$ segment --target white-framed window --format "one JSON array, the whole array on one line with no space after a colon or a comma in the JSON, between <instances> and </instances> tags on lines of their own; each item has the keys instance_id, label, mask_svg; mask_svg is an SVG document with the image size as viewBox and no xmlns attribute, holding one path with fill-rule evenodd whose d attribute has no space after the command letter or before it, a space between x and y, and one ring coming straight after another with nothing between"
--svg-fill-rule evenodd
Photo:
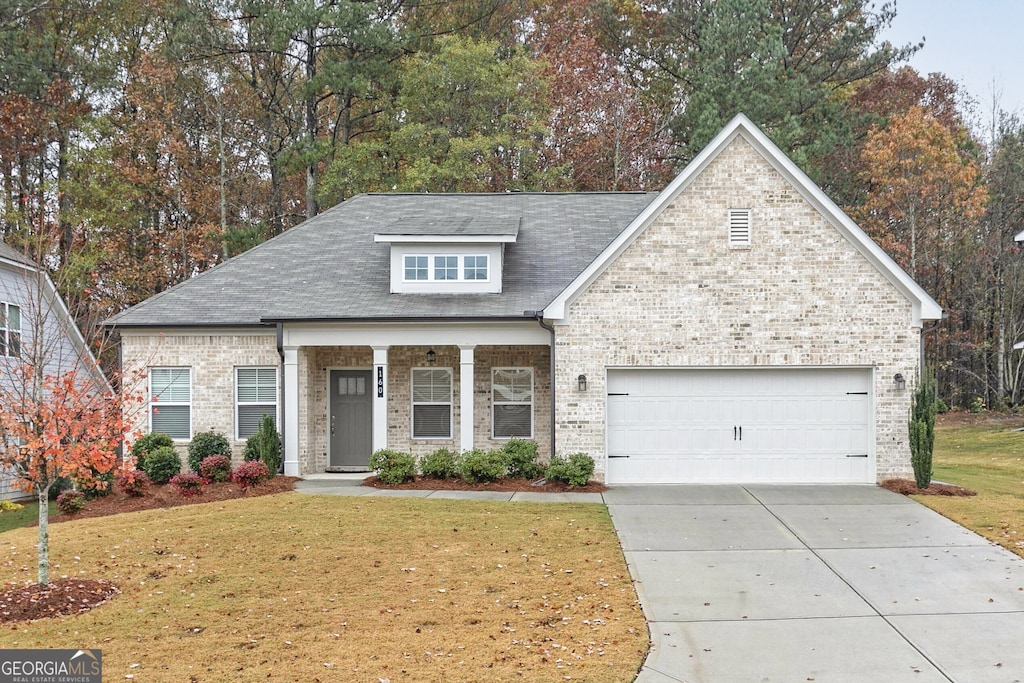
<instances>
[{"instance_id":1,"label":"white-framed window","mask_svg":"<svg viewBox=\"0 0 1024 683\"><path fill-rule=\"evenodd\" d=\"M729 247L744 248L751 246L751 209L730 209L728 216L728 231Z\"/></svg>"},{"instance_id":2,"label":"white-framed window","mask_svg":"<svg viewBox=\"0 0 1024 683\"><path fill-rule=\"evenodd\" d=\"M21 352L21 332L22 328L21 317L21 308L17 305L6 303L0 303L0 328L0 356L19 357Z\"/></svg>"},{"instance_id":3,"label":"white-framed window","mask_svg":"<svg viewBox=\"0 0 1024 683\"><path fill-rule=\"evenodd\" d=\"M428 268L429 259L427 256L415 255L406 255L404 258L404 279L407 281L425 281L429 279L429 266Z\"/></svg>"},{"instance_id":4,"label":"white-framed window","mask_svg":"<svg viewBox=\"0 0 1024 683\"><path fill-rule=\"evenodd\" d=\"M484 281L488 280L488 255L464 256L464 266L463 271L465 280L469 281L480 280Z\"/></svg>"},{"instance_id":5,"label":"white-framed window","mask_svg":"<svg viewBox=\"0 0 1024 683\"><path fill-rule=\"evenodd\" d=\"M493 438L533 438L533 409L534 393L532 368L492 368L492 428Z\"/></svg>"},{"instance_id":6,"label":"white-framed window","mask_svg":"<svg viewBox=\"0 0 1024 683\"><path fill-rule=\"evenodd\" d=\"M191 369L179 367L155 367L150 369L149 377L150 391L150 433L165 433L177 440L190 440L192 436L191 413Z\"/></svg>"},{"instance_id":7,"label":"white-framed window","mask_svg":"<svg viewBox=\"0 0 1024 683\"><path fill-rule=\"evenodd\" d=\"M236 371L236 439L243 440L255 435L264 416L269 415L277 426L278 372L277 367L238 367Z\"/></svg>"},{"instance_id":8,"label":"white-framed window","mask_svg":"<svg viewBox=\"0 0 1024 683\"><path fill-rule=\"evenodd\" d=\"M421 255L404 255L403 260L403 280L407 282L454 282L458 281L477 282L489 280L489 255L468 255L442 254L433 256Z\"/></svg>"},{"instance_id":9,"label":"white-framed window","mask_svg":"<svg viewBox=\"0 0 1024 683\"><path fill-rule=\"evenodd\" d=\"M453 370L449 368L412 368L412 438L417 439L450 439L452 435Z\"/></svg>"}]
</instances>

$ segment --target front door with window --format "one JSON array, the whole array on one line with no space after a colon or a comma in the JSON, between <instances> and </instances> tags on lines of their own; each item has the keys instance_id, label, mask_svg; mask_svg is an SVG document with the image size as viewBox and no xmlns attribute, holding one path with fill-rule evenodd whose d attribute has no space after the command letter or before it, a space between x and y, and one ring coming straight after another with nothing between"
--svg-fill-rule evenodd
<instances>
[{"instance_id":1,"label":"front door with window","mask_svg":"<svg viewBox=\"0 0 1024 683\"><path fill-rule=\"evenodd\" d=\"M371 370L331 370L330 375L330 395L328 421L328 432L330 448L329 457L329 469L336 471L367 471L372 449L372 407Z\"/></svg>"}]
</instances>

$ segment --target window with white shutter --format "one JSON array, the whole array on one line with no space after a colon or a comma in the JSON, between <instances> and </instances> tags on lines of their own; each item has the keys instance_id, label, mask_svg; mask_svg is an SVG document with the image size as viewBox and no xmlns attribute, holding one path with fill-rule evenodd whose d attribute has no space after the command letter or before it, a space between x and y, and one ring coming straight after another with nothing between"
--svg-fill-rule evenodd
<instances>
[{"instance_id":1,"label":"window with white shutter","mask_svg":"<svg viewBox=\"0 0 1024 683\"><path fill-rule=\"evenodd\" d=\"M730 247L739 248L746 248L751 246L751 213L750 209L729 209L728 224L729 243Z\"/></svg>"},{"instance_id":2,"label":"window with white shutter","mask_svg":"<svg viewBox=\"0 0 1024 683\"><path fill-rule=\"evenodd\" d=\"M256 433L264 416L268 415L273 419L276 428L278 392L277 378L278 372L276 367L241 367L236 369L236 435L239 440L247 439Z\"/></svg>"},{"instance_id":3,"label":"window with white shutter","mask_svg":"<svg viewBox=\"0 0 1024 683\"><path fill-rule=\"evenodd\" d=\"M188 440L192 439L191 416L191 368L151 368L149 377L150 385L150 433L165 433L177 440Z\"/></svg>"},{"instance_id":4,"label":"window with white shutter","mask_svg":"<svg viewBox=\"0 0 1024 683\"><path fill-rule=\"evenodd\" d=\"M412 373L412 437L419 439L450 439L452 434L452 415L453 373L450 368L413 368Z\"/></svg>"}]
</instances>

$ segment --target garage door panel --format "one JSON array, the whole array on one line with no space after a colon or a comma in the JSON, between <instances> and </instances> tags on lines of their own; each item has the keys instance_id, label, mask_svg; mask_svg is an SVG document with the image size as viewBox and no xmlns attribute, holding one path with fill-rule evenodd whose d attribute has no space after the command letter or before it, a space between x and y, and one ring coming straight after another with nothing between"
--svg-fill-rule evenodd
<instances>
[{"instance_id":1,"label":"garage door panel","mask_svg":"<svg viewBox=\"0 0 1024 683\"><path fill-rule=\"evenodd\" d=\"M608 481L612 483L697 482L864 482L874 481L871 458L846 458L869 453L871 371L866 369L819 368L815 369L695 370L611 370L608 375L609 392L625 395L608 397Z\"/></svg>"}]
</instances>

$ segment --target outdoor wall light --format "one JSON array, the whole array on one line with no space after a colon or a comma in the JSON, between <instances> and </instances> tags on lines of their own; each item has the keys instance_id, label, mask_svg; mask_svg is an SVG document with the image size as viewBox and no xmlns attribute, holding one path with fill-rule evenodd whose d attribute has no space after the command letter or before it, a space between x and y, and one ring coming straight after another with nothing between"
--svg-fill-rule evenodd
<instances>
[{"instance_id":1,"label":"outdoor wall light","mask_svg":"<svg viewBox=\"0 0 1024 683\"><path fill-rule=\"evenodd\" d=\"M578 379L578 387L579 391L584 392L587 390L587 378L585 374L580 374L577 379Z\"/></svg>"},{"instance_id":2,"label":"outdoor wall light","mask_svg":"<svg viewBox=\"0 0 1024 683\"><path fill-rule=\"evenodd\" d=\"M901 373L896 373L893 379L895 384L895 388L899 391L905 390L906 386L906 381L904 377Z\"/></svg>"},{"instance_id":3,"label":"outdoor wall light","mask_svg":"<svg viewBox=\"0 0 1024 683\"><path fill-rule=\"evenodd\" d=\"M436 362L436 353L433 349L429 349L426 353L426 360L427 364L432 365Z\"/></svg>"}]
</instances>

